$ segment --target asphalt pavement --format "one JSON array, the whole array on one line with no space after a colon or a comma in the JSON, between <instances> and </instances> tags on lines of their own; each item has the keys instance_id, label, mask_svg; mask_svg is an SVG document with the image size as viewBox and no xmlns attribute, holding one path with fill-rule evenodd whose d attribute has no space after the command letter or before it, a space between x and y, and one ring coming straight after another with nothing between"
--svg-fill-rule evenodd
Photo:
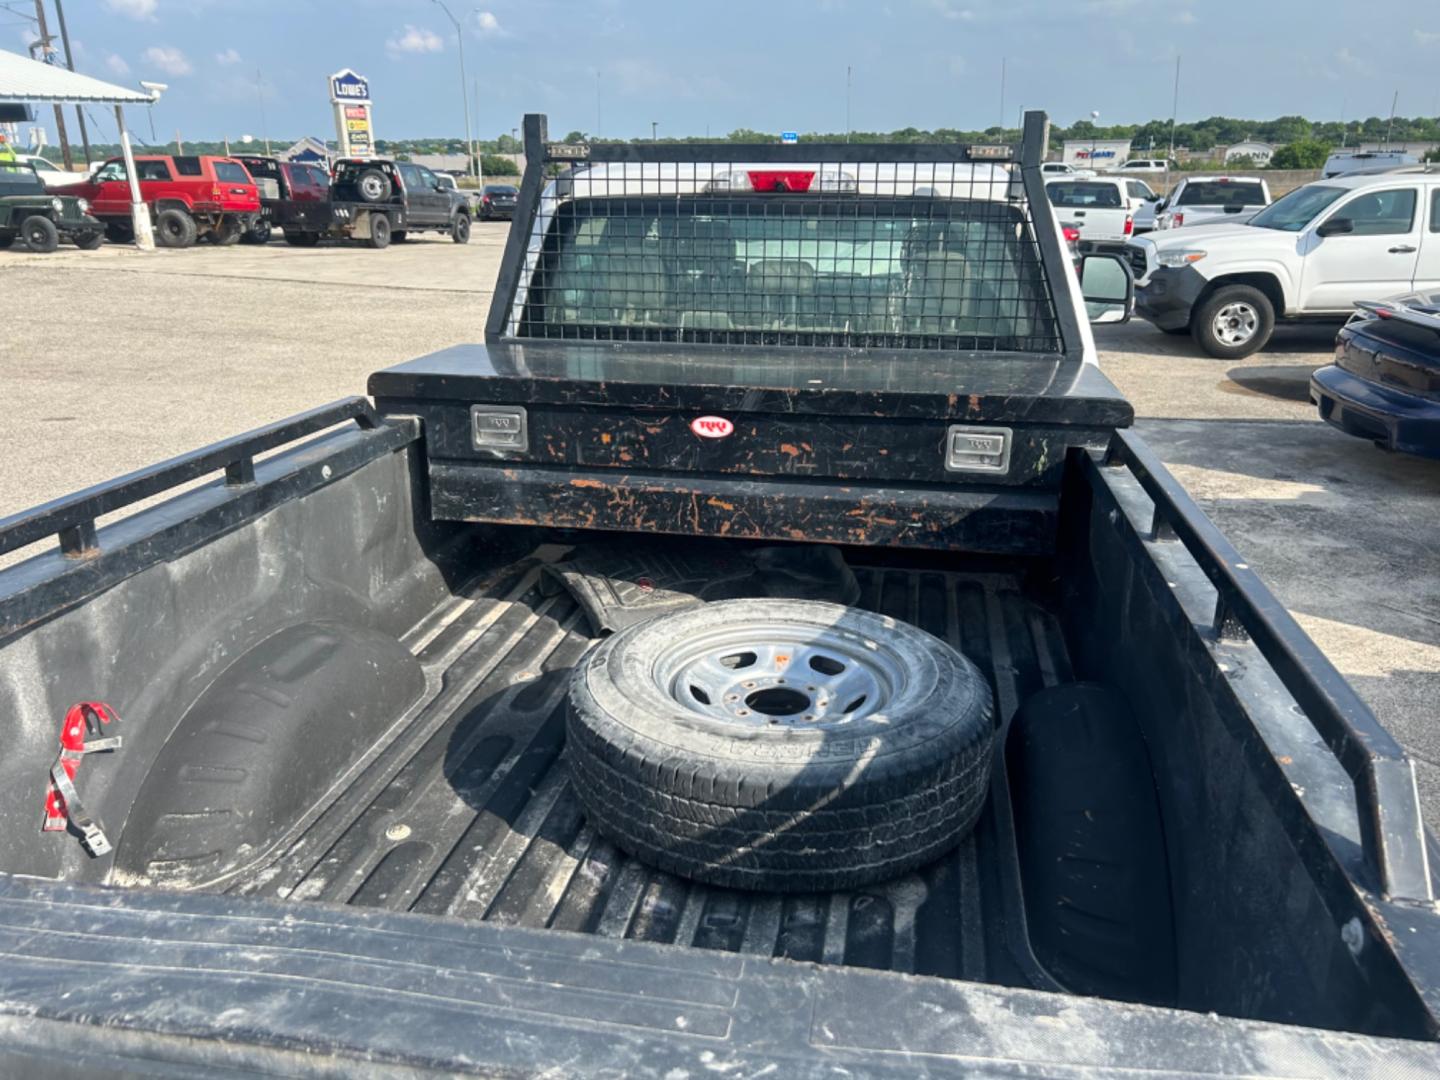
<instances>
[{"instance_id":1,"label":"asphalt pavement","mask_svg":"<svg viewBox=\"0 0 1440 1080\"><path fill-rule=\"evenodd\" d=\"M369 372L451 345L480 340L507 225L478 224L469 246L423 236L381 252L355 246L296 249L283 245L143 253L108 245L97 252L0 253L0 285L8 324L0 340L0 400L5 405L0 447L0 517L335 398L363 393ZM1139 430L1417 760L1428 821L1440 826L1440 549L1435 539L1440 501L1440 463L1392 456L1319 423L1305 393L1309 373L1331 358L1333 327L1281 328L1269 349L1240 363L1205 358L1187 338L1165 336L1138 322L1096 329L1103 368L1137 406Z\"/></svg>"}]
</instances>

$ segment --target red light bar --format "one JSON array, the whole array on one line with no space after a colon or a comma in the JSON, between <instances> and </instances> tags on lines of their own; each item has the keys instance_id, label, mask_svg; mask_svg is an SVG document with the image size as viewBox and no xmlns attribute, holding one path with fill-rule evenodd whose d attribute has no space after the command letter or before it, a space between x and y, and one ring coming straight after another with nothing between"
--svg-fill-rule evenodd
<instances>
[{"instance_id":1,"label":"red light bar","mask_svg":"<svg viewBox=\"0 0 1440 1080\"><path fill-rule=\"evenodd\" d=\"M783 170L752 170L747 173L753 191L757 193L774 192L808 192L815 177L815 171Z\"/></svg>"}]
</instances>

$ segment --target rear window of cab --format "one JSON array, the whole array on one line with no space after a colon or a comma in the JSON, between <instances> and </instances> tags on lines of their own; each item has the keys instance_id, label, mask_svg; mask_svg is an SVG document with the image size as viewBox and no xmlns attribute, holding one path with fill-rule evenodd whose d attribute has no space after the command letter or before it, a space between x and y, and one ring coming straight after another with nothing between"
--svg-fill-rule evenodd
<instances>
[{"instance_id":1,"label":"rear window of cab","mask_svg":"<svg viewBox=\"0 0 1440 1080\"><path fill-rule=\"evenodd\" d=\"M229 161L215 161L214 166L216 178L221 181L229 183L252 184L252 179L244 167L238 163Z\"/></svg>"}]
</instances>

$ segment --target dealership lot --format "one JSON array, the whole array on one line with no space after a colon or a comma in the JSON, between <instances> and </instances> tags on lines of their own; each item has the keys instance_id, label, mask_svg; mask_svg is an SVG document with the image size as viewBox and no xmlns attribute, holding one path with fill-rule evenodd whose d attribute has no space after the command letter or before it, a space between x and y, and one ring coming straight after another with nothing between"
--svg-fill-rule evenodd
<instances>
[{"instance_id":1,"label":"dealership lot","mask_svg":"<svg viewBox=\"0 0 1440 1080\"><path fill-rule=\"evenodd\" d=\"M478 222L469 246L430 236L379 252L356 246L198 248L143 254L111 244L88 254L68 247L46 257L15 250L0 256L0 288L14 317L0 348L7 425L0 457L0 516L335 398L363 392L369 372L449 345L479 340L508 225ZM1440 694L1440 575L1432 531L1440 496L1440 463L1390 456L1321 425L1307 399L1307 376L1331 356L1333 327L1282 329L1268 350L1237 363L1204 357L1187 338L1168 337L1139 322L1096 330L1104 368L1136 405L1143 434L1416 758L1429 820L1440 821L1440 736L1432 723Z\"/></svg>"}]
</instances>

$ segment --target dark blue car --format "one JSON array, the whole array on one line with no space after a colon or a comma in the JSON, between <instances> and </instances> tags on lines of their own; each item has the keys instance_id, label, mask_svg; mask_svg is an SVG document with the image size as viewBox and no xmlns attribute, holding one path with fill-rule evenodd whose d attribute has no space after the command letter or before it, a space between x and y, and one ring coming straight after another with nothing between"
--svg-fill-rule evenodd
<instances>
[{"instance_id":1,"label":"dark blue car","mask_svg":"<svg viewBox=\"0 0 1440 1080\"><path fill-rule=\"evenodd\" d=\"M1440 459L1440 294L1406 296L1383 302L1360 302L1357 312L1338 334L1335 363L1313 373L1309 393L1323 420L1349 434L1368 439L1384 449Z\"/></svg>"}]
</instances>

